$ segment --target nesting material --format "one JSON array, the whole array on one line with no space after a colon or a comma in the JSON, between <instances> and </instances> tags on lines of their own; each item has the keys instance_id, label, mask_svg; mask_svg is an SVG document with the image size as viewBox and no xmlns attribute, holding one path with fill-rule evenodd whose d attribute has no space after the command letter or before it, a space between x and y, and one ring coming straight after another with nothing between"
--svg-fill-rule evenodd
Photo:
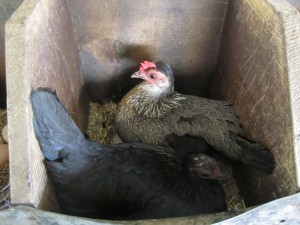
<instances>
[{"instance_id":1,"label":"nesting material","mask_svg":"<svg viewBox=\"0 0 300 225\"><path fill-rule=\"evenodd\" d=\"M7 162L7 164L1 167L0 168L0 210L8 208L10 204L10 192L9 175L9 165Z\"/></svg>"},{"instance_id":2,"label":"nesting material","mask_svg":"<svg viewBox=\"0 0 300 225\"><path fill-rule=\"evenodd\" d=\"M226 198L227 208L228 211L233 210L237 210L245 209L246 207L244 202L244 198L239 194L239 190L238 190L236 182L232 174L231 172L231 175L227 181L221 183L222 186L226 194Z\"/></svg>"},{"instance_id":3,"label":"nesting material","mask_svg":"<svg viewBox=\"0 0 300 225\"><path fill-rule=\"evenodd\" d=\"M111 144L114 137L116 133L114 128L113 126L116 109L116 104L111 102L103 105L97 104L99 103L94 103L90 102L90 107L89 120L87 134L89 138L90 139L99 142L103 144Z\"/></svg>"},{"instance_id":4,"label":"nesting material","mask_svg":"<svg viewBox=\"0 0 300 225\"><path fill-rule=\"evenodd\" d=\"M7 123L7 111L0 108L0 126L1 132L2 130Z\"/></svg>"},{"instance_id":5,"label":"nesting material","mask_svg":"<svg viewBox=\"0 0 300 225\"><path fill-rule=\"evenodd\" d=\"M10 193L9 174L9 165L8 163L4 164L6 165L0 166L0 210L3 209L8 208L10 204ZM7 123L7 119L6 110L4 110L0 109L0 128L1 132L3 128Z\"/></svg>"},{"instance_id":6,"label":"nesting material","mask_svg":"<svg viewBox=\"0 0 300 225\"><path fill-rule=\"evenodd\" d=\"M99 104L90 102L90 109L88 129L87 133L89 138L90 139L105 144L109 144L113 143L113 140L116 134L116 132L113 126L116 108L116 104L111 102L104 105ZM244 209L245 207L244 201L243 197L239 195L238 189L234 179L232 175L231 175L228 181L221 183L226 193L226 199L228 210L237 210Z\"/></svg>"}]
</instances>

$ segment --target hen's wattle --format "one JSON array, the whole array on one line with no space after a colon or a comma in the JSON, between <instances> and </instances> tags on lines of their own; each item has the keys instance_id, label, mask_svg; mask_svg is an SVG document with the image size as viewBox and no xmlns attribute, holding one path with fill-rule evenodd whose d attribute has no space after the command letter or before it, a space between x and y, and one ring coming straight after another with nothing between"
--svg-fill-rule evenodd
<instances>
[{"instance_id":1,"label":"hen's wattle","mask_svg":"<svg viewBox=\"0 0 300 225\"><path fill-rule=\"evenodd\" d=\"M162 62L157 62L155 66L140 70L132 75L133 78L140 78L144 80L125 95L118 106L115 121L115 127L120 137L126 142L139 142L157 145L169 145L166 140L167 135L173 134L180 136L188 135L205 139L213 148L221 152L226 156L231 159L240 161L246 164L252 165L266 172L272 172L275 165L273 155L263 146L257 143L249 142L243 135L239 120L231 103L224 101L220 101L188 95L181 94L174 91L174 77L171 68L166 64Z\"/></svg>"}]
</instances>

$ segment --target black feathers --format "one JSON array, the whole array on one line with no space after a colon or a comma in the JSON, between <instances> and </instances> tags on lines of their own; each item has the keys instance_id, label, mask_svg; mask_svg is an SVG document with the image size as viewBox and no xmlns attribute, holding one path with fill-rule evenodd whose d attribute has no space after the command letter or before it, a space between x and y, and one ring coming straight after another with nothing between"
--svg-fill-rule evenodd
<instances>
[{"instance_id":1,"label":"black feathers","mask_svg":"<svg viewBox=\"0 0 300 225\"><path fill-rule=\"evenodd\" d=\"M163 62L159 62L155 63L156 66L156 70L157 70L161 72L167 76L171 81L173 84L174 82L174 77L173 72L169 65L168 65Z\"/></svg>"},{"instance_id":2,"label":"black feathers","mask_svg":"<svg viewBox=\"0 0 300 225\"><path fill-rule=\"evenodd\" d=\"M180 157L168 148L137 143L127 144L105 145L87 140L83 135L70 116L53 93L43 90L33 91L31 101L33 113L34 131L44 156L48 159L45 163L49 177L53 182L55 191L62 211L67 214L97 218L116 219L131 219L160 218L218 212L226 210L225 195L223 190L218 182L193 177L183 165L182 157Z\"/></svg>"}]
</instances>

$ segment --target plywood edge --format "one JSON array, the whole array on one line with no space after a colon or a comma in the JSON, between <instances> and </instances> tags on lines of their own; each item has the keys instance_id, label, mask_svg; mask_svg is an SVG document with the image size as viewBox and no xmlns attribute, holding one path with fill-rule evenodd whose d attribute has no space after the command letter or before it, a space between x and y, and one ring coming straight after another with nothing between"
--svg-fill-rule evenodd
<instances>
[{"instance_id":1,"label":"plywood edge","mask_svg":"<svg viewBox=\"0 0 300 225\"><path fill-rule=\"evenodd\" d=\"M30 165L30 152L27 150L31 144L29 141L29 127L28 106L28 85L26 81L25 66L25 44L24 29L27 18L30 16L36 5L36 1L32 0L25 0L8 21L5 28L6 50L6 64L7 86L7 99L8 121L8 136L9 140L10 170L11 200L11 205L21 204L32 205L33 203L31 197L31 183L29 174L31 170ZM17 177L19 179L11 179Z\"/></svg>"},{"instance_id":2,"label":"plywood edge","mask_svg":"<svg viewBox=\"0 0 300 225\"><path fill-rule=\"evenodd\" d=\"M300 90L300 38L300 15L298 10L285 1L269 0L269 3L273 6L275 10L279 15L282 21L285 38L285 44L287 68L289 84L289 91L291 106L293 137L293 144L295 157L296 173L296 179L298 190L300 187Z\"/></svg>"}]
</instances>

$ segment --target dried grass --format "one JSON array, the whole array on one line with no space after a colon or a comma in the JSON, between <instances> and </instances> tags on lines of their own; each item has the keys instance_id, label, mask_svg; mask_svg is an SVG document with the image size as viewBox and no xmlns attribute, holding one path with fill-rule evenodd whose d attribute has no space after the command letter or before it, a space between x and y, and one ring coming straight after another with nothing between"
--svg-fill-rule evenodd
<instances>
[{"instance_id":1,"label":"dried grass","mask_svg":"<svg viewBox=\"0 0 300 225\"><path fill-rule=\"evenodd\" d=\"M9 174L9 165L7 162L7 164L1 167L0 168L0 210L3 209L8 208L10 204L10 193ZM6 110L4 110L0 109L0 132L1 132L3 128L7 123L7 119ZM0 135L1 137L1 133Z\"/></svg>"},{"instance_id":2,"label":"dried grass","mask_svg":"<svg viewBox=\"0 0 300 225\"><path fill-rule=\"evenodd\" d=\"M7 123L7 111L0 108L0 129L1 129L0 131L2 131L2 129Z\"/></svg>"},{"instance_id":3,"label":"dried grass","mask_svg":"<svg viewBox=\"0 0 300 225\"><path fill-rule=\"evenodd\" d=\"M116 109L116 104L111 102L103 105L97 104L99 103L94 103L90 102L90 108L89 119L88 128L87 132L89 139L99 142L103 144L111 144L113 138L116 133L114 128L113 126Z\"/></svg>"},{"instance_id":4,"label":"dried grass","mask_svg":"<svg viewBox=\"0 0 300 225\"><path fill-rule=\"evenodd\" d=\"M2 167L0 167L0 210L8 208L10 205L10 192L9 175L9 164L7 164Z\"/></svg>"},{"instance_id":5,"label":"dried grass","mask_svg":"<svg viewBox=\"0 0 300 225\"><path fill-rule=\"evenodd\" d=\"M232 174L231 172L231 175L227 181L221 183L222 186L226 194L226 198L227 208L228 211L233 210L238 210L245 209L246 207L244 202L244 198L239 194L239 190L238 190L236 182Z\"/></svg>"}]
</instances>

